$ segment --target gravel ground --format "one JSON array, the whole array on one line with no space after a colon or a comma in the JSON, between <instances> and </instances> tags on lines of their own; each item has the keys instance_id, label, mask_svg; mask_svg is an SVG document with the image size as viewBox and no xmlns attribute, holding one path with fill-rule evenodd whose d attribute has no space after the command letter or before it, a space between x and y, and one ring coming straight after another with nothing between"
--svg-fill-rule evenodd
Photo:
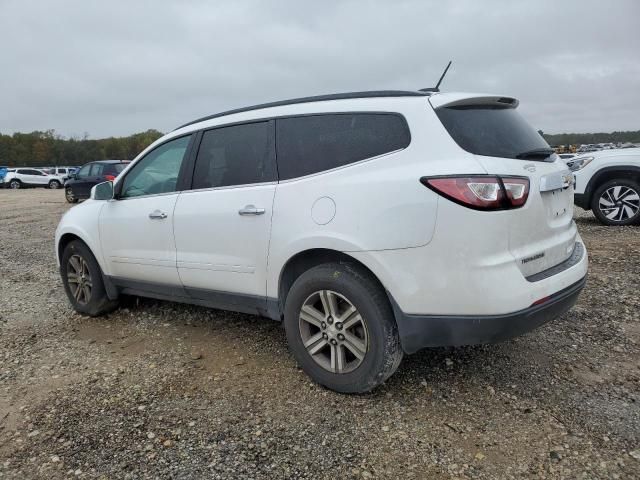
<instances>
[{"instance_id":1,"label":"gravel ground","mask_svg":"<svg viewBox=\"0 0 640 480\"><path fill-rule=\"evenodd\" d=\"M119 310L105 318L87 319L72 312L64 295L52 252L54 228L67 207L61 191L33 190L0 192L0 478L519 478L640 478L640 320L639 316L640 228L609 228L598 225L590 213L580 211L575 218L589 250L591 264L588 284L576 307L557 321L529 334L503 344L452 349L427 350L406 358L393 378L372 393L356 396L339 395L312 384L288 354L283 330L274 322L249 316L163 302L131 298Z\"/></svg>"}]
</instances>

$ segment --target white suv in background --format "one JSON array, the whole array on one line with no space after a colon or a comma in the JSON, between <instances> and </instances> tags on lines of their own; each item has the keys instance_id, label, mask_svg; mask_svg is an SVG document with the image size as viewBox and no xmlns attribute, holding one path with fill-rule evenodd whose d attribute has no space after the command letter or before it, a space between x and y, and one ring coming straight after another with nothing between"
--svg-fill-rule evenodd
<instances>
[{"instance_id":1,"label":"white suv in background","mask_svg":"<svg viewBox=\"0 0 640 480\"><path fill-rule=\"evenodd\" d=\"M40 170L33 168L17 168L8 172L4 178L5 185L12 189L18 189L28 187L42 187L55 189L63 187L64 181L63 176L50 175Z\"/></svg>"},{"instance_id":2,"label":"white suv in background","mask_svg":"<svg viewBox=\"0 0 640 480\"><path fill-rule=\"evenodd\" d=\"M180 127L146 148L116 180L94 186L90 200L66 212L56 231L56 250L65 290L76 311L97 316L116 308L119 294L131 294L256 314L283 321L292 353L307 374L320 384L341 392L364 392L376 387L395 371L404 355L431 346L453 346L501 341L530 330L566 312L575 303L587 274L587 253L573 221L573 178L567 167L516 111L518 101L508 97L474 94L447 94L417 91L381 91L312 97L256 106L213 115Z\"/></svg>"},{"instance_id":3,"label":"white suv in background","mask_svg":"<svg viewBox=\"0 0 640 480\"><path fill-rule=\"evenodd\" d=\"M587 210L592 210L597 219L605 225L627 225L640 224L640 148L628 148L593 152L566 160L568 166L575 174L575 204Z\"/></svg>"}]
</instances>

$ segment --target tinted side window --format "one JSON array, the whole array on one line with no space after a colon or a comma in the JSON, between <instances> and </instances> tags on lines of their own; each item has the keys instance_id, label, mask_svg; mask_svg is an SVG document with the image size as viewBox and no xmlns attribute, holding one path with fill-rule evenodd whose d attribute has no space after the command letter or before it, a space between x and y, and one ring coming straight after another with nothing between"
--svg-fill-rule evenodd
<instances>
[{"instance_id":1,"label":"tinted side window","mask_svg":"<svg viewBox=\"0 0 640 480\"><path fill-rule=\"evenodd\" d=\"M207 131L203 135L196 161L192 189L251 184L273 181L276 179L275 166L269 122L253 123L219 128Z\"/></svg>"},{"instance_id":2,"label":"tinted side window","mask_svg":"<svg viewBox=\"0 0 640 480\"><path fill-rule=\"evenodd\" d=\"M77 173L78 177L82 177L80 178L87 177L89 174L89 172L92 166L92 164L87 164L80 168L78 172Z\"/></svg>"},{"instance_id":3,"label":"tinted side window","mask_svg":"<svg viewBox=\"0 0 640 480\"><path fill-rule=\"evenodd\" d=\"M104 167L105 165L104 164L96 163L91 166L91 168L89 176L99 176L103 174Z\"/></svg>"},{"instance_id":4,"label":"tinted side window","mask_svg":"<svg viewBox=\"0 0 640 480\"><path fill-rule=\"evenodd\" d=\"M410 140L410 133L406 122L402 116L393 114L377 114L357 113L355 114L330 114L278 119L276 123L277 153L278 168L280 179L289 179L327 170L408 147Z\"/></svg>"},{"instance_id":5,"label":"tinted side window","mask_svg":"<svg viewBox=\"0 0 640 480\"><path fill-rule=\"evenodd\" d=\"M185 136L166 142L153 150L135 164L123 180L120 197L124 198L155 194L168 193L176 191L178 177L191 137Z\"/></svg>"}]
</instances>

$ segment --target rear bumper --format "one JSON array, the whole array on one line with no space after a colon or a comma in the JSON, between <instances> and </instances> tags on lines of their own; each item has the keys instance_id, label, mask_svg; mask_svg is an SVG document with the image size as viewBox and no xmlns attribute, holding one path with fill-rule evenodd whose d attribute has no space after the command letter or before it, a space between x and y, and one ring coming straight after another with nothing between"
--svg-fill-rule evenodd
<instances>
[{"instance_id":1,"label":"rear bumper","mask_svg":"<svg viewBox=\"0 0 640 480\"><path fill-rule=\"evenodd\" d=\"M475 316L469 315L416 315L403 313L396 303L392 301L403 349L406 353L410 354L427 347L457 346L500 342L532 330L566 313L575 303L586 282L586 277L550 296L545 303L532 306L516 312L504 314Z\"/></svg>"}]
</instances>

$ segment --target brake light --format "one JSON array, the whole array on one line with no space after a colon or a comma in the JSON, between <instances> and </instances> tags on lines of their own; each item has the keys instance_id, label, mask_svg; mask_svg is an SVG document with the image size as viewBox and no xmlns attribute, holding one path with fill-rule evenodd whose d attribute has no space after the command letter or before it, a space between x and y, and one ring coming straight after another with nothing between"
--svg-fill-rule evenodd
<instances>
[{"instance_id":1,"label":"brake light","mask_svg":"<svg viewBox=\"0 0 640 480\"><path fill-rule=\"evenodd\" d=\"M480 210L501 210L519 208L525 204L529 193L529 179L525 177L506 177L482 175L474 176L424 177L420 179L421 183L440 195L454 202L469 208Z\"/></svg>"},{"instance_id":2,"label":"brake light","mask_svg":"<svg viewBox=\"0 0 640 480\"><path fill-rule=\"evenodd\" d=\"M108 181L112 181L112 182L114 181L116 177L112 175L104 175L104 178Z\"/></svg>"}]
</instances>

